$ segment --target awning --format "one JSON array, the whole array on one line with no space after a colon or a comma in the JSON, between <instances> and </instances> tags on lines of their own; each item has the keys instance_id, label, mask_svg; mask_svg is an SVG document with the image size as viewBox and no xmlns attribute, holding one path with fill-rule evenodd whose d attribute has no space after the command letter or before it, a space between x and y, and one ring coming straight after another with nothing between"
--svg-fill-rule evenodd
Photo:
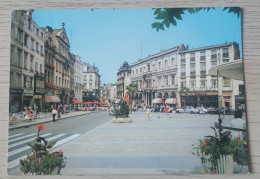
<instances>
[{"instance_id":1,"label":"awning","mask_svg":"<svg viewBox=\"0 0 260 179\"><path fill-rule=\"evenodd\" d=\"M165 103L168 104L176 104L177 102L176 98L168 98L170 99L166 99Z\"/></svg>"},{"instance_id":2,"label":"awning","mask_svg":"<svg viewBox=\"0 0 260 179\"><path fill-rule=\"evenodd\" d=\"M59 103L60 101L59 97L55 96L51 96L47 95L45 97L45 102L52 103Z\"/></svg>"},{"instance_id":3,"label":"awning","mask_svg":"<svg viewBox=\"0 0 260 179\"><path fill-rule=\"evenodd\" d=\"M230 99L224 99L224 102L230 102Z\"/></svg>"},{"instance_id":4,"label":"awning","mask_svg":"<svg viewBox=\"0 0 260 179\"><path fill-rule=\"evenodd\" d=\"M162 98L156 98L152 100L152 103L163 103L163 102Z\"/></svg>"},{"instance_id":5,"label":"awning","mask_svg":"<svg viewBox=\"0 0 260 179\"><path fill-rule=\"evenodd\" d=\"M241 60L237 60L230 62L226 63L216 66L215 66L210 69L209 70L209 74L212 75L218 75L219 73L219 76L230 78L238 80L244 80L243 71L243 61Z\"/></svg>"},{"instance_id":6,"label":"awning","mask_svg":"<svg viewBox=\"0 0 260 179\"><path fill-rule=\"evenodd\" d=\"M73 102L73 104L81 104L83 103L74 99L72 100Z\"/></svg>"},{"instance_id":7,"label":"awning","mask_svg":"<svg viewBox=\"0 0 260 179\"><path fill-rule=\"evenodd\" d=\"M82 103L88 105L93 103L91 102L83 102L85 103Z\"/></svg>"}]
</instances>

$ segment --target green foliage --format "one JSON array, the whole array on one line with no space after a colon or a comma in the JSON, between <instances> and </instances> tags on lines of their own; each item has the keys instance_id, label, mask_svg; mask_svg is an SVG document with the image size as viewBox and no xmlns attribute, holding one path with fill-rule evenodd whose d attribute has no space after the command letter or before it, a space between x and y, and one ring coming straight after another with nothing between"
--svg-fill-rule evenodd
<instances>
[{"instance_id":1,"label":"green foliage","mask_svg":"<svg viewBox=\"0 0 260 179\"><path fill-rule=\"evenodd\" d=\"M184 86L183 86L181 87L179 92L180 96L187 96L188 95L190 90L188 90L190 89Z\"/></svg>"},{"instance_id":2,"label":"green foliage","mask_svg":"<svg viewBox=\"0 0 260 179\"><path fill-rule=\"evenodd\" d=\"M160 30L164 30L164 26L166 26L168 29L171 23L173 26L177 26L177 20L182 20L182 15L186 13L187 12L191 14L194 14L200 12L201 10L205 10L208 11L212 9L212 10L216 10L215 9L214 7L209 7L205 8L153 8L155 17L155 19L159 20L161 22L156 22L152 24L152 28L155 28L157 32ZM233 13L237 15L237 17L240 17L241 13L241 9L238 7L225 7L224 6L223 11L228 11L228 13Z\"/></svg>"},{"instance_id":3,"label":"green foliage","mask_svg":"<svg viewBox=\"0 0 260 179\"><path fill-rule=\"evenodd\" d=\"M124 117L128 117L129 113L129 107L127 103L125 102L127 101L123 101L121 102L119 107L116 107L116 105L113 105L113 108L111 110L112 113L109 114L115 117L115 118Z\"/></svg>"},{"instance_id":4,"label":"green foliage","mask_svg":"<svg viewBox=\"0 0 260 179\"><path fill-rule=\"evenodd\" d=\"M63 151L55 152L51 153L46 149L51 149L55 144L57 142L52 142L48 144L46 140L45 139L41 137L37 137L32 144L28 144L32 149L32 153L28 154L26 158L20 160L20 171L24 174L48 175L49 175L53 174L56 169L58 174L59 174L61 169L65 167L66 165L66 161L65 163L66 158L63 154Z\"/></svg>"},{"instance_id":5,"label":"green foliage","mask_svg":"<svg viewBox=\"0 0 260 179\"><path fill-rule=\"evenodd\" d=\"M197 156L200 157L201 161L203 162L205 161L204 154L207 155L211 155L213 156L209 159L212 165L212 167L209 171L216 170L217 164L217 160L221 158L219 157L222 155L229 155L233 156L234 161L239 165L243 166L248 164L247 155L247 142L242 140L238 137L234 139L230 136L230 131L223 132L223 134L220 130L217 132L215 132L215 136L206 136L202 139L204 140L199 140L199 145L195 146L193 144L193 150L192 154ZM215 131L216 131L216 128L210 127Z\"/></svg>"},{"instance_id":6,"label":"green foliage","mask_svg":"<svg viewBox=\"0 0 260 179\"><path fill-rule=\"evenodd\" d=\"M127 92L129 93L131 98L133 98L135 93L137 92L138 88L138 84L133 82L128 85L126 87Z\"/></svg>"}]
</instances>

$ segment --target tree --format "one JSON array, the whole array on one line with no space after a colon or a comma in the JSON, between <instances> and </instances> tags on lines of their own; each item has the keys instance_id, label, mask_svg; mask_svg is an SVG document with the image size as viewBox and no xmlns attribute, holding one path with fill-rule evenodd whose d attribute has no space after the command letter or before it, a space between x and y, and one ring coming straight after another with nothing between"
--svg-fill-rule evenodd
<instances>
[{"instance_id":1,"label":"tree","mask_svg":"<svg viewBox=\"0 0 260 179\"><path fill-rule=\"evenodd\" d=\"M180 89L179 93L178 91L179 95L180 96L187 96L189 93L189 88L188 88L184 86L183 85ZM185 97L184 99L184 107L185 105ZM185 107L184 110L185 112Z\"/></svg>"},{"instance_id":2,"label":"tree","mask_svg":"<svg viewBox=\"0 0 260 179\"><path fill-rule=\"evenodd\" d=\"M182 20L182 15L186 13L187 11L190 15L191 14L197 13L202 10L206 10L208 11L212 9L212 10L216 9L213 7L210 7L206 8L153 8L154 12L154 15L156 15L155 19L159 20L159 22L156 22L152 24L152 28L155 28L157 32L160 30L164 30L165 25L168 29L171 24L174 26L177 26L177 20ZM241 13L241 9L238 7L225 7L224 6L223 11L228 11L228 13L233 13L239 17L240 17Z\"/></svg>"},{"instance_id":3,"label":"tree","mask_svg":"<svg viewBox=\"0 0 260 179\"><path fill-rule=\"evenodd\" d=\"M137 83L132 82L132 83L126 86L127 91L129 94L130 102L131 114L132 112L132 101L136 92L137 92L138 88L138 87Z\"/></svg>"}]
</instances>

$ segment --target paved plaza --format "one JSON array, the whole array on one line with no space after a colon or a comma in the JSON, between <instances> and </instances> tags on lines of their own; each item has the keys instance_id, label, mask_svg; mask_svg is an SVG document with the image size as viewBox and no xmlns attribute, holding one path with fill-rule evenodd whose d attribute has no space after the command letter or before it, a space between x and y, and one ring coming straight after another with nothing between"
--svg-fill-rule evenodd
<instances>
[{"instance_id":1,"label":"paved plaza","mask_svg":"<svg viewBox=\"0 0 260 179\"><path fill-rule=\"evenodd\" d=\"M191 154L192 148L192 144L196 144L204 135L214 135L213 130L209 128L218 120L218 115L179 114L152 113L150 120L146 120L146 112L137 112L131 115L132 123L113 123L112 120L89 132L76 139L58 148L63 150L67 158L67 164L66 168L62 170L62 174L71 175L100 174L181 174L200 173L200 169L203 167L198 157ZM226 116L222 123L228 126L233 116Z\"/></svg>"}]
</instances>

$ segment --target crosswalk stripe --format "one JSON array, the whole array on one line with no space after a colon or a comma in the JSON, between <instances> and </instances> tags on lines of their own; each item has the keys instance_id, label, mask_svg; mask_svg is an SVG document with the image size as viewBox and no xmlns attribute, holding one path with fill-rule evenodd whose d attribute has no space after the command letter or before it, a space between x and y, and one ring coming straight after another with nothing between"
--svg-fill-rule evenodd
<instances>
[{"instance_id":1,"label":"crosswalk stripe","mask_svg":"<svg viewBox=\"0 0 260 179\"><path fill-rule=\"evenodd\" d=\"M73 134L73 135L63 139L59 141L55 144L53 148L55 148L73 139L81 135L82 134Z\"/></svg>"},{"instance_id":2,"label":"crosswalk stripe","mask_svg":"<svg viewBox=\"0 0 260 179\"><path fill-rule=\"evenodd\" d=\"M30 142L34 140L34 138L31 138L29 139L15 143L8 146L9 149L16 146L20 145L24 143ZM41 135L41 137L45 137L51 135L50 133L46 134Z\"/></svg>"},{"instance_id":3,"label":"crosswalk stripe","mask_svg":"<svg viewBox=\"0 0 260 179\"><path fill-rule=\"evenodd\" d=\"M16 154L22 152L31 148L30 146L25 146L23 147L22 147L18 149L14 150L10 152L8 152L8 157L12 157L11 156ZM67 134L61 134L48 138L46 138L47 141L51 141L58 138L63 136Z\"/></svg>"},{"instance_id":4,"label":"crosswalk stripe","mask_svg":"<svg viewBox=\"0 0 260 179\"><path fill-rule=\"evenodd\" d=\"M61 140L57 142L53 148L56 148L61 145L81 135L82 134L74 134ZM19 166L20 159L24 159L28 156L27 155L23 155L25 156L22 156L16 159L9 162L8 163L8 169L10 169L16 167L18 164ZM10 158L11 154L12 155L22 152L28 149L28 147L30 148L29 146L25 146L25 147L16 150L16 152L11 151L11 152L8 153ZM67 134L60 134L46 139L48 141L50 141L61 137ZM44 137L44 135L40 135L43 137ZM46 133L45 135L47 135Z\"/></svg>"},{"instance_id":5,"label":"crosswalk stripe","mask_svg":"<svg viewBox=\"0 0 260 179\"><path fill-rule=\"evenodd\" d=\"M38 134L34 133L32 134L27 134L27 135L15 138L8 141L10 143L24 138L36 135Z\"/></svg>"},{"instance_id":6,"label":"crosswalk stripe","mask_svg":"<svg viewBox=\"0 0 260 179\"><path fill-rule=\"evenodd\" d=\"M15 137L19 136L24 134L25 133L21 133L13 135L9 135L8 139L9 137L9 139Z\"/></svg>"}]
</instances>

